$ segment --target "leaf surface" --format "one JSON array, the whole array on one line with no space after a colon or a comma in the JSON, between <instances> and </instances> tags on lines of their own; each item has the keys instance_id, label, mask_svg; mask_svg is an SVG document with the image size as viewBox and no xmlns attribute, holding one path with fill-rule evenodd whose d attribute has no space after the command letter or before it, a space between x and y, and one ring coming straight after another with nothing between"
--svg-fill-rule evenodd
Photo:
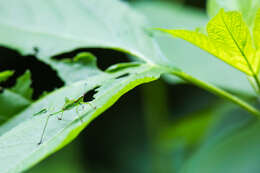
<instances>
[{"instance_id":1,"label":"leaf surface","mask_svg":"<svg viewBox=\"0 0 260 173\"><path fill-rule=\"evenodd\" d=\"M16 93L29 100L32 98L33 91L31 87L31 76L30 71L26 71L22 76L18 78L16 83L15 86L10 89L12 92Z\"/></svg>"},{"instance_id":2,"label":"leaf surface","mask_svg":"<svg viewBox=\"0 0 260 173\"><path fill-rule=\"evenodd\" d=\"M260 1L258 0L216 0L208 0L207 3L207 12L210 17L214 17L219 11L222 7L223 8L228 11L238 11L242 13L243 18L245 21L249 26L251 28L253 27L255 15L258 9L259 7L260 9Z\"/></svg>"},{"instance_id":3,"label":"leaf surface","mask_svg":"<svg viewBox=\"0 0 260 173\"><path fill-rule=\"evenodd\" d=\"M257 50L259 51L260 45L260 9L259 9L256 14L255 20L254 23L253 34L254 38L254 42Z\"/></svg>"},{"instance_id":4,"label":"leaf surface","mask_svg":"<svg viewBox=\"0 0 260 173\"><path fill-rule=\"evenodd\" d=\"M95 56L92 54L88 52L84 52L76 55L73 59L69 59L59 60L52 61L52 63L58 71L60 75L67 84L70 84L77 81L100 74L101 72L96 66L97 61Z\"/></svg>"},{"instance_id":5,"label":"leaf surface","mask_svg":"<svg viewBox=\"0 0 260 173\"><path fill-rule=\"evenodd\" d=\"M12 0L8 2L6 1L0 1L0 45L19 50L23 55L34 54L45 62L50 64L60 72L61 66L56 67L54 62L49 57L65 52L68 52L80 48L109 48L129 53L150 64L167 64L171 63L163 56L152 38L148 33L146 29L148 26L144 17L133 10L129 8L127 4L116 0L105 0L98 2L95 0L81 0L69 1L65 3L61 0L43 1L26 0L22 2L18 0ZM62 78L68 79L61 74Z\"/></svg>"}]
</instances>

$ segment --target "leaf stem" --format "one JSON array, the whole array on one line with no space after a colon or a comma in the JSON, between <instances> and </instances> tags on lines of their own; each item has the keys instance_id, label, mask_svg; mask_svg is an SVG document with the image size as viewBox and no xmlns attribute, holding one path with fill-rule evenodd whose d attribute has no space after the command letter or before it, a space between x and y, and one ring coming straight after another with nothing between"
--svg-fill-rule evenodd
<instances>
[{"instance_id":1,"label":"leaf stem","mask_svg":"<svg viewBox=\"0 0 260 173\"><path fill-rule=\"evenodd\" d=\"M181 71L171 70L170 73L183 79L200 87L221 97L227 99L243 108L257 117L260 118L260 111L251 105L239 98L213 85L202 81L191 76Z\"/></svg>"},{"instance_id":2,"label":"leaf stem","mask_svg":"<svg viewBox=\"0 0 260 173\"><path fill-rule=\"evenodd\" d=\"M253 77L256 83L257 87L257 94L260 94L260 82L258 77L254 72Z\"/></svg>"}]
</instances>

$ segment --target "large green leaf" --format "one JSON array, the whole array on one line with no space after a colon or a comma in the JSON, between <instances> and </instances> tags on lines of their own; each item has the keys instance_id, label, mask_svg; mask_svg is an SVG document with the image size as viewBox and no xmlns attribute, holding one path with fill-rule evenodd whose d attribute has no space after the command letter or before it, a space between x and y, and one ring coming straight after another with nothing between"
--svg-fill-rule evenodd
<instances>
[{"instance_id":1,"label":"large green leaf","mask_svg":"<svg viewBox=\"0 0 260 173\"><path fill-rule=\"evenodd\" d=\"M17 93L23 97L29 100L32 99L33 89L32 91L31 84L31 76L30 71L26 71L22 76L18 78L16 83L15 86L10 89L10 91L15 92L13 93Z\"/></svg>"},{"instance_id":2,"label":"large green leaf","mask_svg":"<svg viewBox=\"0 0 260 173\"><path fill-rule=\"evenodd\" d=\"M0 1L0 45L9 47L20 51L23 55L34 54L45 62L55 65L50 59L51 56L70 51L79 48L93 47L106 48L110 48L130 53L151 64L169 64L169 62L162 56L153 39L146 30L147 26L146 21L143 17L130 8L125 3L115 0L109 0L98 2L95 0L70 0L65 3L59 0L48 1L40 0L42 1L26 0L23 1L15 0L9 1Z\"/></svg>"},{"instance_id":3,"label":"large green leaf","mask_svg":"<svg viewBox=\"0 0 260 173\"><path fill-rule=\"evenodd\" d=\"M207 25L207 31L208 35L198 32L194 31L180 30L173 30L161 29L163 31L188 41L196 45L202 49L208 52L248 75L253 76L257 74L259 70L259 66L260 58L256 56L256 52L253 46L250 32L247 26L244 22L240 13L238 12L226 12L222 9Z\"/></svg>"},{"instance_id":4,"label":"large green leaf","mask_svg":"<svg viewBox=\"0 0 260 173\"><path fill-rule=\"evenodd\" d=\"M61 61L53 61L52 63L58 71L63 80L65 80L67 84L69 84L78 81L82 79L86 79L86 78L100 74L101 72L100 70L96 68L96 60L95 56L90 53L86 52L85 53L79 54L72 59L65 59ZM85 67L87 66L88 68Z\"/></svg>"},{"instance_id":5,"label":"large green leaf","mask_svg":"<svg viewBox=\"0 0 260 173\"><path fill-rule=\"evenodd\" d=\"M0 138L0 172L5 173L20 172L32 166L47 156L61 148L72 140L94 119L113 104L121 96L128 91L138 85L155 80L160 76L161 70L152 66L145 64L141 64L134 67L121 69L114 72L103 72L97 75L62 88L46 96L33 104L21 113L7 123L0 127L0 134L3 134ZM94 100L90 103L96 107L94 110L90 105L84 108L80 106L76 107L69 111L64 111L64 120L59 121L56 116L52 116L48 124L46 133L42 144L38 145L43 127L47 117L49 114L60 110L65 102L65 98L76 99L99 85L101 87L95 90L98 92L94 95ZM37 116L32 116L36 113L42 110L47 108L48 112ZM77 117L77 108L81 108L79 113ZM83 123L78 119L79 115L82 119Z\"/></svg>"},{"instance_id":6,"label":"large green leaf","mask_svg":"<svg viewBox=\"0 0 260 173\"><path fill-rule=\"evenodd\" d=\"M241 72L231 68L225 63L215 58L212 58L211 55L184 41L176 39L172 39L163 35L156 34L156 39L158 42L162 51L169 59L173 61L175 65L179 67L186 72L198 78L224 88L235 92L247 94L251 95L255 95L252 89L245 76ZM153 27L170 28L181 28L193 29L199 26L203 26L209 21L205 14L201 11L194 9L181 6L176 4L161 2L139 2L133 4L136 9L146 15ZM179 82L179 80L168 78L166 78L173 82Z\"/></svg>"}]
</instances>

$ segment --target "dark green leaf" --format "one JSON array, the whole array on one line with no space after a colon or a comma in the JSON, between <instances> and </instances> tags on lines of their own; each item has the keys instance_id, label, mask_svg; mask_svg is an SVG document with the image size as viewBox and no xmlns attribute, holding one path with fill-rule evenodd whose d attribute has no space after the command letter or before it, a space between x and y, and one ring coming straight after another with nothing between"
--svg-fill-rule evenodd
<instances>
[{"instance_id":1,"label":"dark green leaf","mask_svg":"<svg viewBox=\"0 0 260 173\"><path fill-rule=\"evenodd\" d=\"M26 99L30 100L32 99L33 89L31 87L31 75L30 71L26 71L23 75L18 78L16 83L15 86L10 89L10 91L20 95Z\"/></svg>"}]
</instances>

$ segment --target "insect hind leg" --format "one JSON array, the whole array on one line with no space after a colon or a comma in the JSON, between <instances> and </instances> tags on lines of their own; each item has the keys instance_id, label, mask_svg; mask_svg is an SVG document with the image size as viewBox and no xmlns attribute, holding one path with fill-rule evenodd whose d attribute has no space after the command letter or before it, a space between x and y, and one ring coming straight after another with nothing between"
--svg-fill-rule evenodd
<instances>
[{"instance_id":1,"label":"insect hind leg","mask_svg":"<svg viewBox=\"0 0 260 173\"><path fill-rule=\"evenodd\" d=\"M83 106L83 110L82 108L83 111L85 109L84 105L89 105L92 109L96 109L96 105L95 107L92 103L88 102L83 102L79 104Z\"/></svg>"},{"instance_id":2,"label":"insect hind leg","mask_svg":"<svg viewBox=\"0 0 260 173\"><path fill-rule=\"evenodd\" d=\"M45 132L46 131L48 122L51 115L52 114L49 114L46 119L43 130L41 135L40 142L39 140L38 145L42 144Z\"/></svg>"},{"instance_id":3,"label":"insect hind leg","mask_svg":"<svg viewBox=\"0 0 260 173\"><path fill-rule=\"evenodd\" d=\"M92 109L96 109L96 106L89 102L85 102L83 103L89 105Z\"/></svg>"},{"instance_id":4,"label":"insect hind leg","mask_svg":"<svg viewBox=\"0 0 260 173\"><path fill-rule=\"evenodd\" d=\"M63 118L64 111L62 111L60 116L57 116L58 121L59 120L62 120Z\"/></svg>"},{"instance_id":5,"label":"insect hind leg","mask_svg":"<svg viewBox=\"0 0 260 173\"><path fill-rule=\"evenodd\" d=\"M83 121L81 117L79 115L79 108L77 107L76 109L77 117L81 122L82 124L83 122Z\"/></svg>"}]
</instances>

